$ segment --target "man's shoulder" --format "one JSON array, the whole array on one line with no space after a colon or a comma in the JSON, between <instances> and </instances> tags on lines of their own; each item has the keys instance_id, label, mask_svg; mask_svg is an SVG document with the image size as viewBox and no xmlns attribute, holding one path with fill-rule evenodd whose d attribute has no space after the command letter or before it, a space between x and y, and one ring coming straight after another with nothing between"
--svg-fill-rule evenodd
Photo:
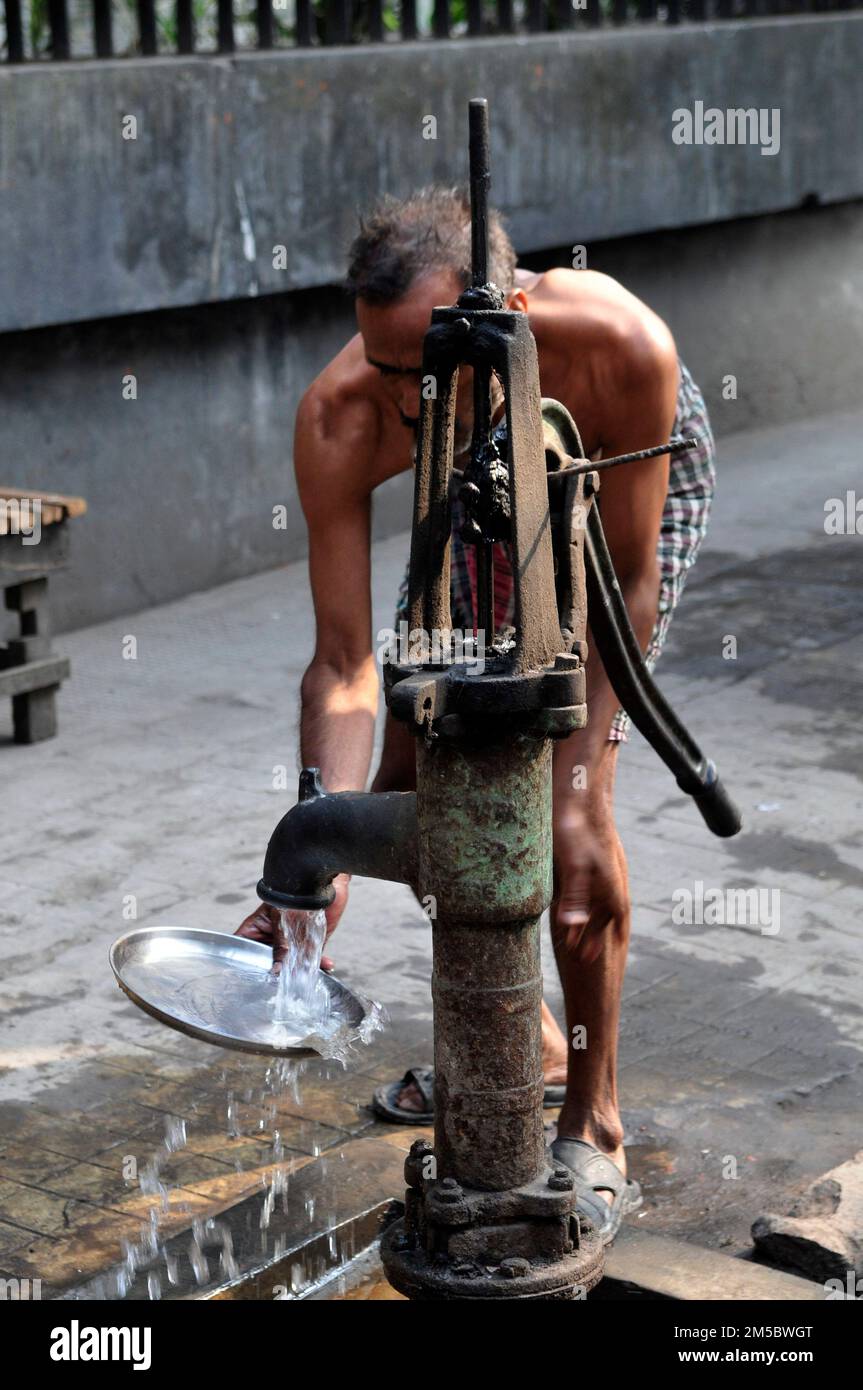
<instances>
[{"instance_id":1,"label":"man's shoulder","mask_svg":"<svg viewBox=\"0 0 863 1390\"><path fill-rule=\"evenodd\" d=\"M379 426L380 406L374 375L365 360L358 334L322 370L308 386L300 400L297 415L297 429L312 431L319 439L329 441L353 437L360 433L367 438Z\"/></svg>"},{"instance_id":2,"label":"man's shoulder","mask_svg":"<svg viewBox=\"0 0 863 1390\"><path fill-rule=\"evenodd\" d=\"M635 367L654 357L661 357L674 350L673 338L666 324L652 309L613 277L597 271L555 268L543 276L542 315L561 338L568 337L583 350L598 350L601 354L612 353L623 363L631 363Z\"/></svg>"}]
</instances>

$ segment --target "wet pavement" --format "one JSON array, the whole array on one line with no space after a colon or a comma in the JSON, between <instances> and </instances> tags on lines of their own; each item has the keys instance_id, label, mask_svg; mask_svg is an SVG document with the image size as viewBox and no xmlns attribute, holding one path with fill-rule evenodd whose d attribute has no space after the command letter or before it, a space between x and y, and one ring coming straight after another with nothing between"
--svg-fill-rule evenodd
<instances>
[{"instance_id":1,"label":"wet pavement","mask_svg":"<svg viewBox=\"0 0 863 1390\"><path fill-rule=\"evenodd\" d=\"M272 1167L274 1128L297 1172L322 1156L397 1133L377 1123L367 1105L374 1085L430 1058L429 924L405 888L358 880L332 948L340 976L389 1007L392 1024L347 1071L315 1063L295 1096L266 1096L265 1061L223 1052L174 1034L133 1008L114 985L106 960L110 940L131 927L166 923L232 930L251 907L267 837L294 797L298 684L314 639L303 563L59 639L74 672L60 694L60 738L28 749L13 746L8 708L0 709L0 751L8 792L0 812L0 1005L4 1028L0 1067L0 1272L42 1279L55 1292L107 1268L139 1233L150 1203L134 1176L158 1149L172 1116L187 1119L187 1143L162 1170L175 1189L162 1231L178 1230L258 1189ZM617 813L630 864L635 919L621 1034L621 1090L631 1169L646 1189L639 1227L739 1254L748 1250L750 1222L766 1209L781 1209L815 1176L854 1154L863 1131L863 953L857 921L863 897L859 694L863 662L860 537L824 533L824 502L856 486L862 416L845 416L726 438L721 444L720 485L710 537L687 589L658 672L661 685L711 756L745 813L745 832L730 842L714 840L651 750L635 735L621 755ZM779 890L779 922L679 923L672 910L681 893L731 889ZM403 536L375 547L375 626L388 626L407 545ZM545 952L549 1001L559 1014L560 996L549 949Z\"/></svg>"}]
</instances>

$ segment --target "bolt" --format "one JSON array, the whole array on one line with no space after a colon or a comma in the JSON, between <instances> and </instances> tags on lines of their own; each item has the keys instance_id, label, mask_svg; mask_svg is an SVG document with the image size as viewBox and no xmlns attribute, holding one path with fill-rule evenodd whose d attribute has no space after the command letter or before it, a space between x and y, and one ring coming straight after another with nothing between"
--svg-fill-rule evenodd
<instances>
[{"instance_id":1,"label":"bolt","mask_svg":"<svg viewBox=\"0 0 863 1390\"><path fill-rule=\"evenodd\" d=\"M433 1152L432 1146L427 1139L414 1141L404 1162L404 1173L406 1184L419 1190L422 1186L422 1171L424 1162Z\"/></svg>"},{"instance_id":2,"label":"bolt","mask_svg":"<svg viewBox=\"0 0 863 1390\"><path fill-rule=\"evenodd\" d=\"M437 1201L446 1204L452 1204L461 1200L463 1193L459 1184L452 1178L444 1178L437 1186L434 1192Z\"/></svg>"},{"instance_id":3,"label":"bolt","mask_svg":"<svg viewBox=\"0 0 863 1390\"><path fill-rule=\"evenodd\" d=\"M552 1190L559 1191L567 1191L572 1190L574 1183L573 1175L567 1168L563 1167L555 1168L548 1180L548 1185Z\"/></svg>"},{"instance_id":4,"label":"bolt","mask_svg":"<svg viewBox=\"0 0 863 1390\"><path fill-rule=\"evenodd\" d=\"M509 1257L501 1262L498 1268L498 1273L503 1277L511 1279L527 1276L531 1270L530 1262L527 1259L518 1257Z\"/></svg>"}]
</instances>

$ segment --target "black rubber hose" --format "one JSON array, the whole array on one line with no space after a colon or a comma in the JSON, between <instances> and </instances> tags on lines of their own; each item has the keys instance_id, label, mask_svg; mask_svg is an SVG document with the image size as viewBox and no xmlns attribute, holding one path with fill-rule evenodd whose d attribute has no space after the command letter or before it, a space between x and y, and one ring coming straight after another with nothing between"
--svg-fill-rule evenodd
<instances>
[{"instance_id":1,"label":"black rubber hose","mask_svg":"<svg viewBox=\"0 0 863 1390\"><path fill-rule=\"evenodd\" d=\"M606 543L596 504L589 508L585 537L585 555L590 627L594 641L613 688L628 716L674 775L680 788L693 798L708 828L717 836L729 837L738 833L742 825L741 814L725 790L713 762L706 758L666 701L650 675L628 615Z\"/></svg>"}]
</instances>

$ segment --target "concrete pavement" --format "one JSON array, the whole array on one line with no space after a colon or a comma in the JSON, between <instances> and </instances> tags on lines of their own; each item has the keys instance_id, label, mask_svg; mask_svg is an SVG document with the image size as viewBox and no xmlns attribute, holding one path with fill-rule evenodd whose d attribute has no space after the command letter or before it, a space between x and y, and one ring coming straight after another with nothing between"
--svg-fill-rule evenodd
<instances>
[{"instance_id":1,"label":"concrete pavement","mask_svg":"<svg viewBox=\"0 0 863 1390\"><path fill-rule=\"evenodd\" d=\"M742 1253L751 1221L767 1207L776 1210L815 1176L858 1149L863 1093L863 954L857 920L863 897L859 712L862 663L861 537L825 534L824 503L859 485L862 413L733 436L721 442L720 485L710 535L675 619L659 682L711 757L745 812L745 832L730 843L713 839L648 746L636 735L621 754L618 805L635 907L621 1034L621 1088L631 1167L647 1191L641 1225ZM60 737L30 748L12 746L9 710L0 710L4 793L0 807L1 1127L12 1143L0 1172L0 1248L7 1266L36 1237L62 1241L67 1224L26 1215L19 1165L27 1143L65 1161L50 1180L62 1199L100 1205L84 1185L63 1190L62 1173L94 1159L83 1136L98 1114L108 1127L95 1154L121 1144L130 1106L148 1106L148 1118L182 1105L183 1086L215 1095L228 1066L259 1088L265 1067L174 1035L133 1008L114 986L105 956L111 940L132 925L198 925L231 932L252 906L266 838L295 795L298 682L314 638L304 562L63 637L74 675L60 692ZM332 949L340 976L389 1006L392 1031L357 1062L340 1111L302 1114L295 1148L310 1153L309 1125L323 1126L323 1145L375 1127L360 1106L374 1081L429 1057L429 927L407 889L357 879ZM779 922L675 922L674 903L710 890L779 890ZM406 551L405 536L374 546L376 626L387 626ZM172 1089L153 1098L133 1093L143 1075ZM559 1014L560 993L547 950L548 999ZM25 1183L29 1192L47 1182L48 1160ZM137 1115L141 1147L159 1138ZM220 1150L210 1161L238 1166Z\"/></svg>"}]
</instances>

